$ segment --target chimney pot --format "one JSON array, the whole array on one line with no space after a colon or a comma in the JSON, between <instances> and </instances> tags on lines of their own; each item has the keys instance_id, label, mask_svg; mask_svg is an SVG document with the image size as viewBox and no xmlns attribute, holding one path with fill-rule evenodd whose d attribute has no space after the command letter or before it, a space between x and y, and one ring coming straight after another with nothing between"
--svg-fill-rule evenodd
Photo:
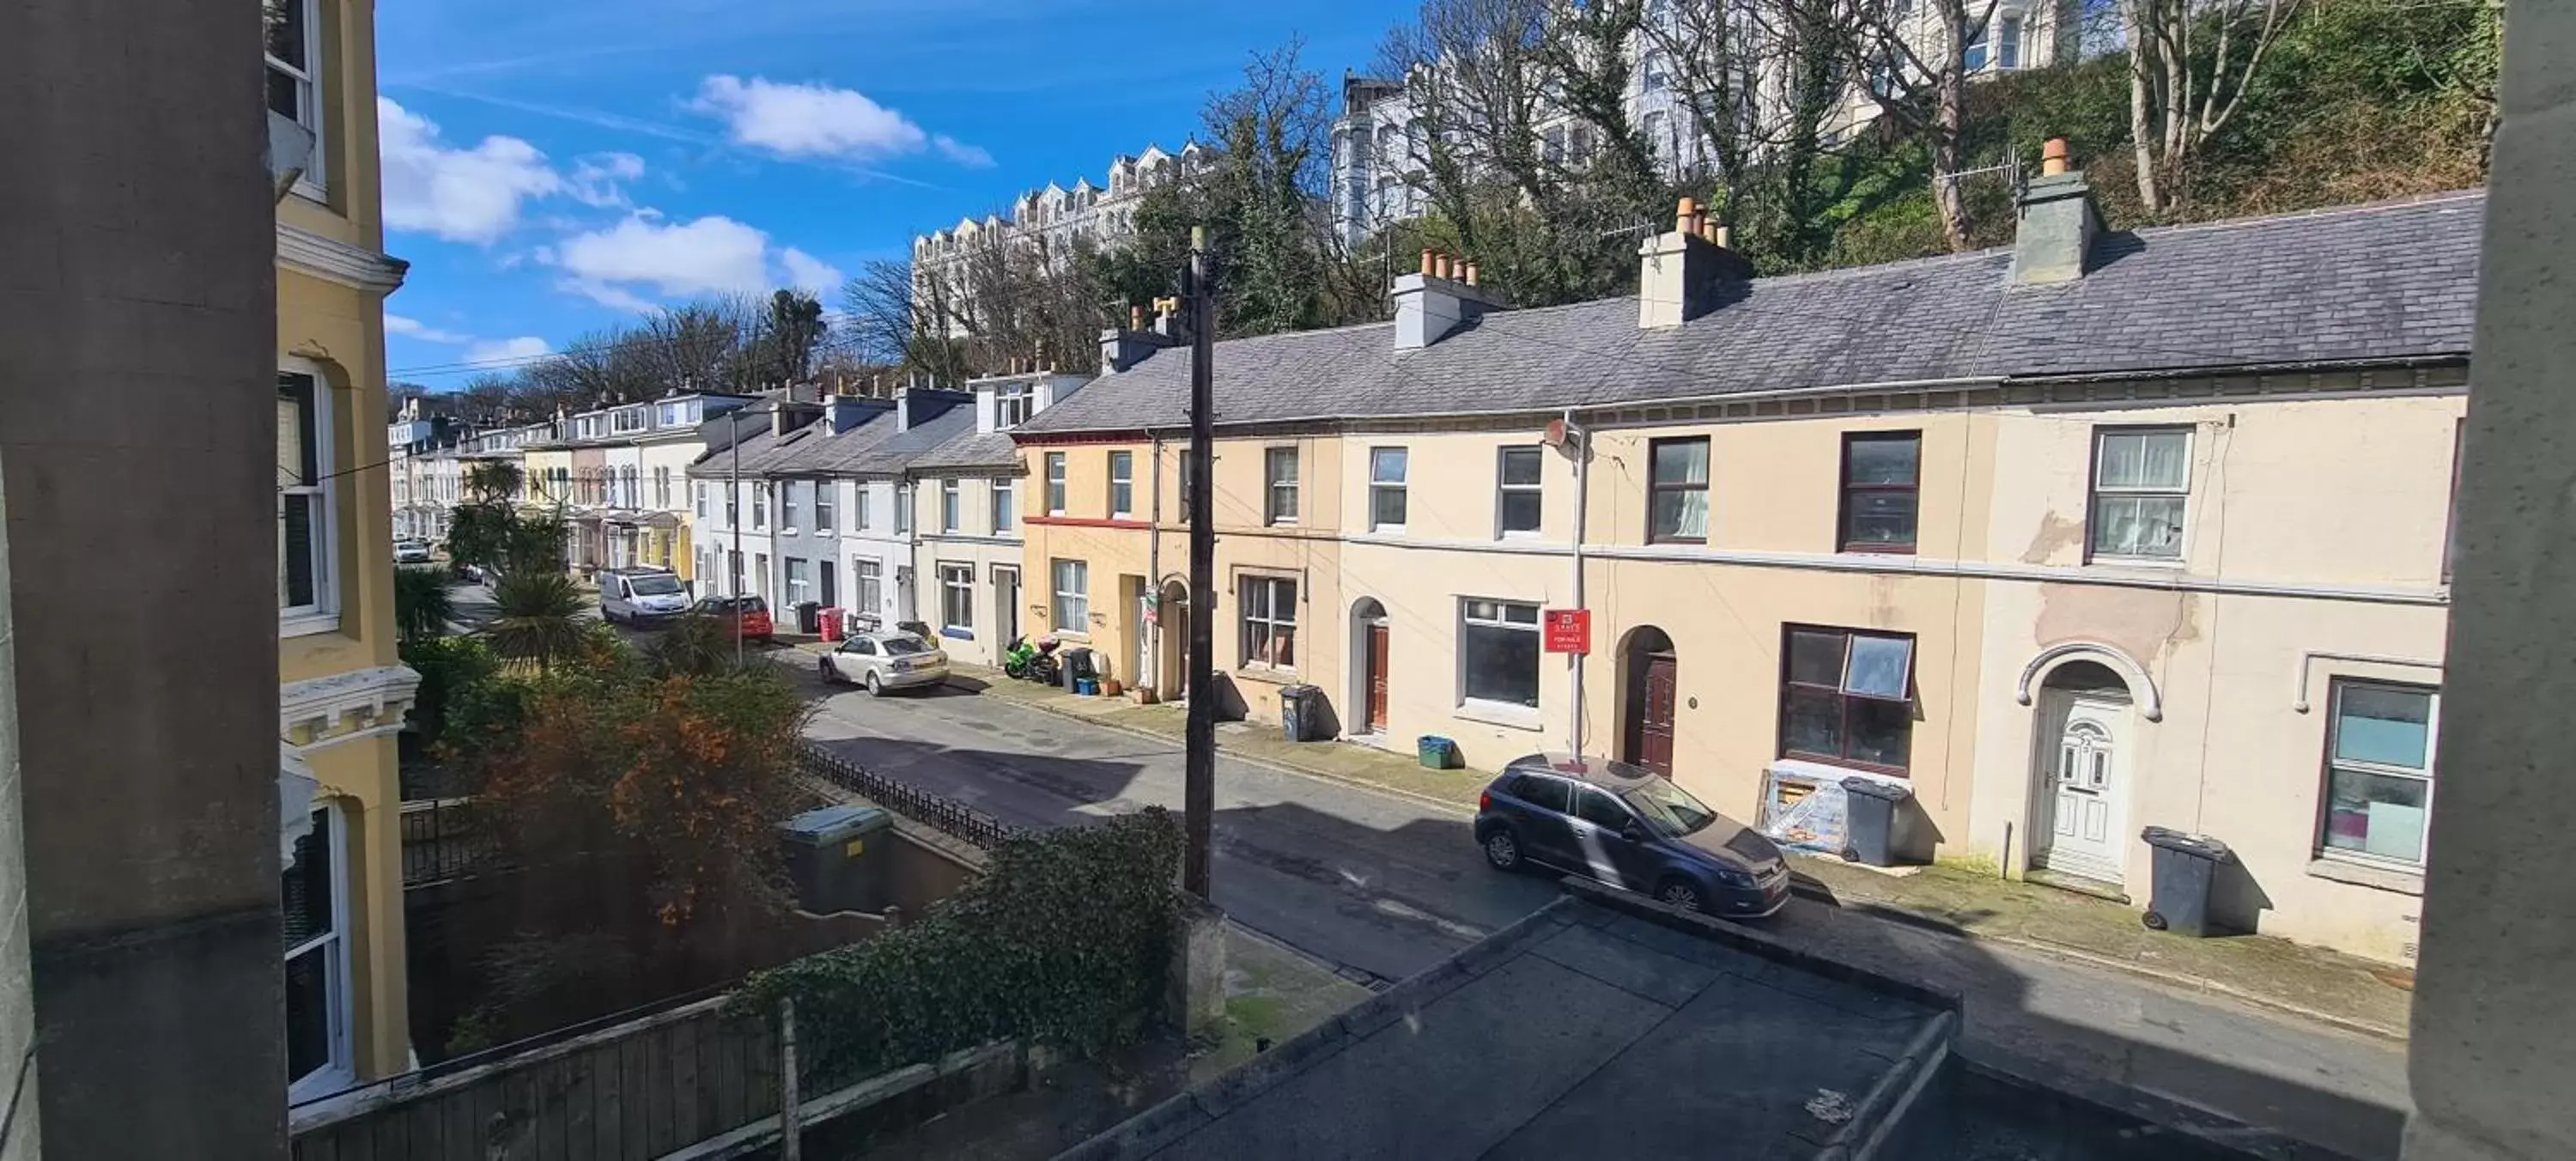
<instances>
[{"instance_id":1,"label":"chimney pot","mask_svg":"<svg viewBox=\"0 0 2576 1161\"><path fill-rule=\"evenodd\" d=\"M1465 264L1463 277L1466 284L1472 287L1478 285L1478 278L1479 268L1477 263L1470 261Z\"/></svg>"},{"instance_id":2,"label":"chimney pot","mask_svg":"<svg viewBox=\"0 0 2576 1161\"><path fill-rule=\"evenodd\" d=\"M1420 273L1425 276L1430 276L1435 272L1436 256L1434 250L1425 249L1421 252Z\"/></svg>"},{"instance_id":3,"label":"chimney pot","mask_svg":"<svg viewBox=\"0 0 2576 1161\"><path fill-rule=\"evenodd\" d=\"M1129 319L1129 329L1141 330L1143 326L1144 307L1136 305L1131 305Z\"/></svg>"},{"instance_id":4,"label":"chimney pot","mask_svg":"<svg viewBox=\"0 0 2576 1161\"><path fill-rule=\"evenodd\" d=\"M1445 279L1450 279L1454 278L1453 261L1450 256L1443 254L1438 257L1435 270L1436 276Z\"/></svg>"},{"instance_id":5,"label":"chimney pot","mask_svg":"<svg viewBox=\"0 0 2576 1161\"><path fill-rule=\"evenodd\" d=\"M2068 142L2063 137L2049 139L2043 144L2042 155L2042 172L2045 177L2066 173L2070 167L2070 152Z\"/></svg>"},{"instance_id":6,"label":"chimney pot","mask_svg":"<svg viewBox=\"0 0 2576 1161\"><path fill-rule=\"evenodd\" d=\"M1686 196L1679 199L1676 217L1676 230L1687 233L1694 232L1694 223L1697 216L1697 205L1695 199Z\"/></svg>"}]
</instances>

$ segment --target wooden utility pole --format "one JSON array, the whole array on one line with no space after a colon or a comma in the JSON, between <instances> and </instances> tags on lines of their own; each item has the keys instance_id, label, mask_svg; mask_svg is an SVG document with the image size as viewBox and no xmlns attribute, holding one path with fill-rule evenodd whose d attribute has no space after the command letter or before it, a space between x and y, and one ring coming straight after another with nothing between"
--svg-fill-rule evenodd
<instances>
[{"instance_id":1,"label":"wooden utility pole","mask_svg":"<svg viewBox=\"0 0 2576 1161\"><path fill-rule=\"evenodd\" d=\"M1184 808L1186 845L1183 879L1184 890L1204 900L1211 899L1210 873L1214 761L1213 621L1216 602L1213 580L1212 476L1214 295L1205 227L1193 227L1184 292L1192 348L1190 421L1192 438L1186 453L1190 584Z\"/></svg>"}]
</instances>

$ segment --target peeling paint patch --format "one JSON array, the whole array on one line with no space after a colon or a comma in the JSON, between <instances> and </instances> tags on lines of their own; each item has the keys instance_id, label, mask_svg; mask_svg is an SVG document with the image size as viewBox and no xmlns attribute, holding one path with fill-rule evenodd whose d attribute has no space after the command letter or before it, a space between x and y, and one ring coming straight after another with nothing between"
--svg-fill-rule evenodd
<instances>
[{"instance_id":1,"label":"peeling paint patch","mask_svg":"<svg viewBox=\"0 0 2576 1161\"><path fill-rule=\"evenodd\" d=\"M2059 563L2059 555L2068 549L2081 546L2085 523L2080 519L2062 516L2054 511L2044 513L2037 531L2021 558L2024 563L2033 564Z\"/></svg>"}]
</instances>

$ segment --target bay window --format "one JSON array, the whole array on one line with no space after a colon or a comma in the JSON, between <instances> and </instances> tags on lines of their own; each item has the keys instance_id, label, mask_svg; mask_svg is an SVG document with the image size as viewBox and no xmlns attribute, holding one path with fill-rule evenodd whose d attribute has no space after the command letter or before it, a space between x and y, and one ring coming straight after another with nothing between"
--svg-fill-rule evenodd
<instances>
[{"instance_id":1,"label":"bay window","mask_svg":"<svg viewBox=\"0 0 2576 1161\"><path fill-rule=\"evenodd\" d=\"M298 838L281 878L287 1069L291 1098L326 1095L354 1082L349 1015L351 990L347 955L342 820L337 808L326 805L310 813L308 832Z\"/></svg>"},{"instance_id":2,"label":"bay window","mask_svg":"<svg viewBox=\"0 0 2576 1161\"><path fill-rule=\"evenodd\" d=\"M315 375L282 371L277 380L278 458L277 462L279 593L281 616L288 619L324 617L332 611L333 528L329 510L330 464L326 392Z\"/></svg>"},{"instance_id":3,"label":"bay window","mask_svg":"<svg viewBox=\"0 0 2576 1161\"><path fill-rule=\"evenodd\" d=\"M262 0L265 49L264 53L267 102L269 110L302 126L314 133L313 152L296 184L299 193L318 198L323 192L323 120L321 71L324 54L320 0Z\"/></svg>"}]
</instances>

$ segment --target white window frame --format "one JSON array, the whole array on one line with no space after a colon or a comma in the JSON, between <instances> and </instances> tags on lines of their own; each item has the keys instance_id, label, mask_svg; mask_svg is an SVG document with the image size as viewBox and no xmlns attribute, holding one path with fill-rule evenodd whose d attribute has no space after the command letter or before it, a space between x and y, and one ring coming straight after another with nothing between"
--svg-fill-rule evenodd
<instances>
[{"instance_id":1,"label":"white window frame","mask_svg":"<svg viewBox=\"0 0 2576 1161\"><path fill-rule=\"evenodd\" d=\"M752 511L750 528L754 531L767 531L769 510L768 499L769 486L765 481L754 481L750 483Z\"/></svg>"},{"instance_id":2,"label":"white window frame","mask_svg":"<svg viewBox=\"0 0 2576 1161\"><path fill-rule=\"evenodd\" d=\"M805 600L807 591L811 586L811 579L800 574L805 571L802 567L809 563L803 558L785 555L781 560L783 598L783 604L791 609Z\"/></svg>"},{"instance_id":3,"label":"white window frame","mask_svg":"<svg viewBox=\"0 0 2576 1161\"><path fill-rule=\"evenodd\" d=\"M1044 452L1043 466L1046 508L1048 516L1065 516L1069 499L1069 470L1067 453L1060 451Z\"/></svg>"},{"instance_id":4,"label":"white window frame","mask_svg":"<svg viewBox=\"0 0 2576 1161\"><path fill-rule=\"evenodd\" d=\"M943 534L957 534L962 532L962 480L954 476L939 480L940 527Z\"/></svg>"},{"instance_id":5,"label":"white window frame","mask_svg":"<svg viewBox=\"0 0 2576 1161\"><path fill-rule=\"evenodd\" d=\"M1289 673L1296 672L1299 585L1295 578L1266 574L1245 574L1237 578L1238 664L1241 669ZM1284 664L1256 659L1254 641L1274 641L1283 630L1288 638L1291 660ZM1267 613L1256 615L1253 591L1257 587L1265 590ZM1262 629L1256 638L1255 626ZM1284 609L1281 597L1284 590Z\"/></svg>"},{"instance_id":6,"label":"white window frame","mask_svg":"<svg viewBox=\"0 0 2576 1161\"><path fill-rule=\"evenodd\" d=\"M313 133L314 143L303 172L297 176L292 192L316 202L328 203L328 188L325 180L328 137L324 103L325 46L321 0L280 0L302 9L307 65L298 69L265 52L265 31L263 27L263 55L265 67L295 79L299 86L300 114L294 119ZM266 101L263 75L263 108Z\"/></svg>"},{"instance_id":7,"label":"white window frame","mask_svg":"<svg viewBox=\"0 0 2576 1161\"><path fill-rule=\"evenodd\" d=\"M655 508L666 510L671 507L671 491L672 471L666 464L654 468Z\"/></svg>"},{"instance_id":8,"label":"white window frame","mask_svg":"<svg viewBox=\"0 0 2576 1161\"><path fill-rule=\"evenodd\" d=\"M331 863L332 931L281 951L280 965L317 950L325 954L326 1015L330 1023L330 1062L303 1077L290 1078L289 1103L330 1095L355 1085L352 964L349 935L349 882L345 817L337 802L321 801L314 805L314 825L327 835ZM279 887L283 893L283 867Z\"/></svg>"},{"instance_id":9,"label":"white window frame","mask_svg":"<svg viewBox=\"0 0 2576 1161\"><path fill-rule=\"evenodd\" d=\"M1089 615L1088 574L1087 561L1073 558L1050 558L1050 613L1055 622L1055 633L1088 637ZM1079 576L1073 578L1072 588L1067 587L1068 568Z\"/></svg>"},{"instance_id":10,"label":"white window frame","mask_svg":"<svg viewBox=\"0 0 2576 1161\"><path fill-rule=\"evenodd\" d=\"M867 532L873 528L873 484L868 481L862 480L855 483L854 488L855 511L854 530Z\"/></svg>"},{"instance_id":11,"label":"white window frame","mask_svg":"<svg viewBox=\"0 0 2576 1161\"><path fill-rule=\"evenodd\" d=\"M284 497L293 494L315 497L311 534L313 601L305 605L285 606L283 590L279 593L281 638L336 631L340 626L337 579L339 570L338 506L332 385L319 366L303 359L288 358L280 361L280 376L297 376L310 381L315 478L300 486L279 485L279 512L280 558L283 563Z\"/></svg>"},{"instance_id":12,"label":"white window frame","mask_svg":"<svg viewBox=\"0 0 2576 1161\"><path fill-rule=\"evenodd\" d=\"M2091 463L2088 475L2087 515L2083 544L2086 562L2173 567L2187 562L2191 513L2190 494L2194 467L2194 430L2190 425L2098 426L2092 432ZM2172 555L2111 553L2097 550L2096 537L2102 526L2102 502L2105 497L2173 497L2182 500L2181 531ZM2115 436L2176 435L2182 437L2184 474L2180 487L2119 486L2106 488L2101 481L2104 462L2103 449L2107 440Z\"/></svg>"},{"instance_id":13,"label":"white window frame","mask_svg":"<svg viewBox=\"0 0 2576 1161\"><path fill-rule=\"evenodd\" d=\"M914 523L914 509L917 499L914 485L909 481L896 484L895 490L893 533L898 536L911 536Z\"/></svg>"},{"instance_id":14,"label":"white window frame","mask_svg":"<svg viewBox=\"0 0 2576 1161\"><path fill-rule=\"evenodd\" d=\"M837 533L837 489L838 481L829 479L813 481L814 528L817 533Z\"/></svg>"},{"instance_id":15,"label":"white window frame","mask_svg":"<svg viewBox=\"0 0 2576 1161\"><path fill-rule=\"evenodd\" d=\"M966 634L970 640L973 632L975 576L973 563L943 561L936 564L936 577L941 593L940 608L943 633L954 631ZM963 620L952 617L951 600L962 600Z\"/></svg>"},{"instance_id":16,"label":"white window frame","mask_svg":"<svg viewBox=\"0 0 2576 1161\"><path fill-rule=\"evenodd\" d=\"M1108 496L1108 514L1112 519L1132 519L1134 510L1134 452L1125 450L1112 450L1107 456Z\"/></svg>"},{"instance_id":17,"label":"white window frame","mask_svg":"<svg viewBox=\"0 0 2576 1161\"><path fill-rule=\"evenodd\" d=\"M1293 445L1268 447L1264 449L1264 520L1269 525L1294 525L1298 523L1302 472L1300 449ZM1280 469L1283 460L1287 468L1284 477Z\"/></svg>"},{"instance_id":18,"label":"white window frame","mask_svg":"<svg viewBox=\"0 0 2576 1161\"><path fill-rule=\"evenodd\" d=\"M995 393L995 425L997 430L1008 430L1027 421L1035 409L1035 384L1020 383L998 387Z\"/></svg>"},{"instance_id":19,"label":"white window frame","mask_svg":"<svg viewBox=\"0 0 2576 1161\"><path fill-rule=\"evenodd\" d=\"M995 535L1006 535L1017 527L1015 481L1008 477L995 477L990 480L989 487L992 527Z\"/></svg>"},{"instance_id":20,"label":"white window frame","mask_svg":"<svg viewBox=\"0 0 2576 1161\"><path fill-rule=\"evenodd\" d=\"M852 557L852 568L854 594L860 611L872 620L880 619L884 601L882 561L867 557Z\"/></svg>"},{"instance_id":21,"label":"white window frame","mask_svg":"<svg viewBox=\"0 0 2576 1161\"><path fill-rule=\"evenodd\" d=\"M799 507L797 501L797 490L810 486L807 481L789 479L778 482L780 506L780 532L793 535L799 531Z\"/></svg>"},{"instance_id":22,"label":"white window frame","mask_svg":"<svg viewBox=\"0 0 2576 1161\"><path fill-rule=\"evenodd\" d=\"M1371 532L1400 533L1405 532L1406 520L1384 523L1378 520L1378 500L1381 492L1391 492L1403 499L1406 510L1404 514L1409 521L1409 448L1402 446L1374 446L1369 449L1367 468L1369 472L1367 526ZM1378 469L1381 453L1394 453L1399 470L1393 479L1382 479Z\"/></svg>"},{"instance_id":23,"label":"white window frame","mask_svg":"<svg viewBox=\"0 0 2576 1161\"><path fill-rule=\"evenodd\" d=\"M1462 709L1476 710L1506 718L1532 718L1541 711L1538 705L1476 697L1468 694L1467 630L1472 627L1515 632L1528 632L1535 640L1540 638L1543 616L1541 603L1514 599L1463 597L1458 602L1458 630L1455 646L1457 705ZM1544 642L1540 639L1541 649L1536 676L1540 686L1538 698L1544 700ZM1473 611L1477 604L1497 605L1495 617L1479 617ZM1528 609L1532 616L1525 622L1513 619L1506 610Z\"/></svg>"},{"instance_id":24,"label":"white window frame","mask_svg":"<svg viewBox=\"0 0 2576 1161\"><path fill-rule=\"evenodd\" d=\"M2437 762L2442 696L2439 688L2415 683L2350 676L2335 676L2331 680L2316 828L2314 857L2420 873L2428 867L2429 821L2438 789ZM2329 826L2334 776L2338 771L2423 782L2427 825L2415 859L2402 859L2331 845L2326 840ZM2427 696L2425 765L2419 769L2337 757L2337 749L2343 718L2341 707L2345 693L2356 686L2418 694Z\"/></svg>"},{"instance_id":25,"label":"white window frame","mask_svg":"<svg viewBox=\"0 0 2576 1161\"><path fill-rule=\"evenodd\" d=\"M1540 537L1544 526L1544 491L1545 461L1543 445L1507 445L1497 449L1496 468L1496 510L1495 523L1498 539L1521 539ZM1510 496L1524 493L1538 498L1541 504L1540 526L1527 529L1512 529L1506 524L1507 501ZM1508 463L1515 453L1527 453L1537 458L1539 465L1539 482L1526 484L1509 483Z\"/></svg>"}]
</instances>

